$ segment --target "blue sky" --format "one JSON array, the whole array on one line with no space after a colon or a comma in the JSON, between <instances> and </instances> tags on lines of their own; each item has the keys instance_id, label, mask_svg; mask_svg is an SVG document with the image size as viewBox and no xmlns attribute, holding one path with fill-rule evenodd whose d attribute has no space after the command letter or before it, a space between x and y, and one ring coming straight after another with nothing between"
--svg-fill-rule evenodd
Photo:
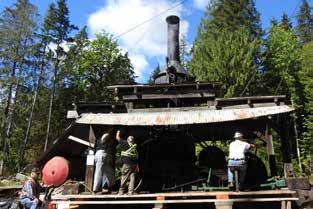
<instances>
[{"instance_id":1,"label":"blue sky","mask_svg":"<svg viewBox=\"0 0 313 209\"><path fill-rule=\"evenodd\" d=\"M205 6L210 0L185 0L182 5L176 7L150 22L118 38L119 43L123 51L128 52L138 77L137 82L145 82L149 76L151 72L156 66L158 62L162 65L164 62L166 54L166 28L165 17L170 14L175 14L181 17L181 33L186 35L189 44L192 44L197 32L197 28L203 14ZM71 22L80 27L87 25L90 38L93 38L95 33L104 30L114 35L118 35L169 8L181 1L169 0L68 0ZM256 0L256 6L261 15L262 28L269 28L269 23L272 18L280 19L284 11L287 15L292 16L292 20L295 21L295 16L299 10L300 0ZM57 0L31 0L29 1L37 6L41 15L44 16L49 4ZM0 0L0 8L2 11L5 6L10 6L16 1L10 0Z\"/></svg>"}]
</instances>

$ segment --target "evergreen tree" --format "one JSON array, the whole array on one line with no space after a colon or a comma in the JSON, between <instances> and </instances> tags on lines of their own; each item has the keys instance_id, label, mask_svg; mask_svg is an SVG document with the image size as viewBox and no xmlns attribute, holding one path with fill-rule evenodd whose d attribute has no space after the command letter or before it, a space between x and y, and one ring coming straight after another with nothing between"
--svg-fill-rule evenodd
<instances>
[{"instance_id":1,"label":"evergreen tree","mask_svg":"<svg viewBox=\"0 0 313 209\"><path fill-rule=\"evenodd\" d=\"M248 82L258 73L257 66L254 61L254 54L259 50L260 42L256 39L251 43L248 30L242 29L232 33L225 31L220 31L219 37L211 37L215 35L208 33L202 41L208 44L204 44L200 46L195 45L193 49L193 58L189 64L190 73L202 81L218 81L223 84L224 94L225 97L241 96ZM250 88L254 88L252 84Z\"/></svg>"},{"instance_id":2,"label":"evergreen tree","mask_svg":"<svg viewBox=\"0 0 313 209\"><path fill-rule=\"evenodd\" d=\"M215 0L217 1L212 1L208 8L206 12L206 17L202 21L202 26L205 31L212 27L221 29L226 30L230 32L235 31L243 27L247 28L252 38L259 37L262 35L262 31L260 21L260 15L257 11L255 5L254 0L240 0L236 1L228 0Z\"/></svg>"},{"instance_id":3,"label":"evergreen tree","mask_svg":"<svg viewBox=\"0 0 313 209\"><path fill-rule=\"evenodd\" d=\"M301 145L302 151L302 162L304 166L304 170L305 170L307 174L311 174L313 170L313 160L312 162L313 149L312 145L313 141L313 59L312 61L313 53L313 40L302 47L301 52L301 70L300 75L301 81L304 85L305 99L306 104L305 105L306 114L305 121L305 128L304 137L303 141Z\"/></svg>"},{"instance_id":4,"label":"evergreen tree","mask_svg":"<svg viewBox=\"0 0 313 209\"><path fill-rule=\"evenodd\" d=\"M280 25L283 29L288 30L292 29L292 24L287 14L284 13L282 16L281 22Z\"/></svg>"},{"instance_id":5,"label":"evergreen tree","mask_svg":"<svg viewBox=\"0 0 313 209\"><path fill-rule=\"evenodd\" d=\"M19 132L16 128L12 133L12 125L14 120L17 128L18 122L18 118L13 117L18 110L16 109L17 103L23 100L19 96L24 85L26 83L25 79L32 73L32 68L29 66L33 64L30 58L32 55L32 49L34 42L34 36L36 28L36 24L38 16L36 7L27 0L18 0L11 8L5 8L0 18L0 54L1 60L0 69L0 77L4 80L1 92L5 92L5 104L1 108L4 115L0 118L4 119L1 124L1 133L3 153L0 163L0 173L2 173L4 161L10 157L10 145L15 144L14 140L20 140L20 135L15 135Z\"/></svg>"},{"instance_id":6,"label":"evergreen tree","mask_svg":"<svg viewBox=\"0 0 313 209\"><path fill-rule=\"evenodd\" d=\"M190 72L200 80L205 81L213 80L218 81L224 84L226 97L237 96L241 96L246 86L258 77L258 64L260 61L260 40L262 33L259 17L260 15L256 10L255 5L253 0L241 0L237 1L227 0L217 0L211 2L204 17L201 22L198 34L192 48L192 58L188 65Z\"/></svg>"},{"instance_id":7,"label":"evergreen tree","mask_svg":"<svg viewBox=\"0 0 313 209\"><path fill-rule=\"evenodd\" d=\"M312 15L310 6L307 0L302 0L302 4L300 8L300 10L297 16L297 33L299 36L302 43L304 44L308 42L313 41L313 15Z\"/></svg>"},{"instance_id":8,"label":"evergreen tree","mask_svg":"<svg viewBox=\"0 0 313 209\"><path fill-rule=\"evenodd\" d=\"M154 70L153 70L148 80L149 85L150 84L154 84L154 82L156 78L159 74L161 71L159 64L159 62L157 66Z\"/></svg>"},{"instance_id":9,"label":"evergreen tree","mask_svg":"<svg viewBox=\"0 0 313 209\"><path fill-rule=\"evenodd\" d=\"M53 104L57 82L60 78L57 78L59 71L59 66L61 59L66 53L61 45L66 42L70 40L69 34L73 30L77 28L70 24L69 16L69 12L66 4L66 0L58 0L57 7L53 4L50 5L49 8L45 23L45 35L50 42L50 44L55 44L56 48L54 53L56 53L52 59L52 85L51 90L49 107L47 125L45 144L44 150L47 149L50 131L51 119L52 114Z\"/></svg>"}]
</instances>

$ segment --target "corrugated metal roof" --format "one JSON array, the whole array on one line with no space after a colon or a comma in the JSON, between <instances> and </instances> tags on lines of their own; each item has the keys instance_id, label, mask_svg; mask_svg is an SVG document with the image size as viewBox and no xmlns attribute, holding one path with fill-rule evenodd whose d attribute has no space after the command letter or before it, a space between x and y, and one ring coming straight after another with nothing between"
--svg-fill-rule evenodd
<instances>
[{"instance_id":1,"label":"corrugated metal roof","mask_svg":"<svg viewBox=\"0 0 313 209\"><path fill-rule=\"evenodd\" d=\"M152 126L173 125L196 124L201 124L221 122L249 119L266 116L284 113L293 111L293 109L285 104L281 106L260 107L250 108L233 109L211 110L202 110L184 111L162 112L147 112L125 113L88 113L82 114L80 118L75 122L85 124L116 125L135 126Z\"/></svg>"}]
</instances>

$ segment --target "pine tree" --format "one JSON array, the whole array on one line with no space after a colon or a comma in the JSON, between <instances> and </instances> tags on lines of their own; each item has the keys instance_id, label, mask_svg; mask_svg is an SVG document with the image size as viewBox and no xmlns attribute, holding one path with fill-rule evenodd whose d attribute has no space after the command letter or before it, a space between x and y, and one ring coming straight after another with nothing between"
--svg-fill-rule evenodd
<instances>
[{"instance_id":1,"label":"pine tree","mask_svg":"<svg viewBox=\"0 0 313 209\"><path fill-rule=\"evenodd\" d=\"M280 25L283 29L288 30L292 29L292 24L287 14L284 13L282 16L281 22Z\"/></svg>"},{"instance_id":2,"label":"pine tree","mask_svg":"<svg viewBox=\"0 0 313 209\"><path fill-rule=\"evenodd\" d=\"M301 50L301 70L300 75L301 81L304 85L305 97L305 103L306 101L305 107L306 111L305 124L305 129L303 142L301 147L302 149L302 162L304 166L304 170L305 170L307 174L311 174L313 170L313 161L312 157L313 153L313 149L312 145L313 141L313 63L312 59L313 55L313 40L303 46Z\"/></svg>"},{"instance_id":3,"label":"pine tree","mask_svg":"<svg viewBox=\"0 0 313 209\"><path fill-rule=\"evenodd\" d=\"M6 103L4 109L4 113L1 130L5 130L1 133L3 152L3 156L0 163L0 171L2 174L4 161L9 157L9 142L12 135L12 124L14 119L13 114L17 111L15 107L18 101L19 94L23 87L25 75L27 75L32 72L28 72L31 61L29 59L31 55L36 27L36 23L38 15L37 12L37 8L27 0L19 0L10 8L5 8L0 18L0 39L1 77L6 79L6 85L2 86L2 91L6 92L7 96L5 99Z\"/></svg>"},{"instance_id":4,"label":"pine tree","mask_svg":"<svg viewBox=\"0 0 313 209\"><path fill-rule=\"evenodd\" d=\"M57 84L59 69L60 60L65 54L64 50L61 45L65 42L69 41L70 39L69 35L72 30L76 29L76 27L70 24L69 16L69 12L66 4L66 0L58 0L57 7L53 4L50 5L49 8L45 23L45 30L46 34L45 35L51 43L56 45L55 54L52 60L52 84L50 98L47 127L45 143L44 150L47 149L50 131L51 120L53 105L54 97Z\"/></svg>"},{"instance_id":5,"label":"pine tree","mask_svg":"<svg viewBox=\"0 0 313 209\"><path fill-rule=\"evenodd\" d=\"M297 16L297 33L300 38L301 42L304 44L308 42L313 41L313 15L311 12L311 8L307 0L302 0L302 4L300 8L300 10Z\"/></svg>"},{"instance_id":6,"label":"pine tree","mask_svg":"<svg viewBox=\"0 0 313 209\"><path fill-rule=\"evenodd\" d=\"M159 63L158 63L157 67L152 71L150 76L148 80L149 85L150 84L154 84L154 82L156 78L159 74L161 71Z\"/></svg>"},{"instance_id":7,"label":"pine tree","mask_svg":"<svg viewBox=\"0 0 313 209\"><path fill-rule=\"evenodd\" d=\"M202 24L206 27L210 27L217 28L229 31L235 31L243 27L246 27L253 39L255 37L259 37L262 35L262 31L260 21L260 15L257 11L253 0L240 0L236 1L226 0L217 0L213 1L206 12L206 18L203 20L209 24Z\"/></svg>"},{"instance_id":8,"label":"pine tree","mask_svg":"<svg viewBox=\"0 0 313 209\"><path fill-rule=\"evenodd\" d=\"M237 1L227 0L216 0L211 2L201 22L197 36L192 48L192 58L188 65L190 72L200 80L205 81L218 81L224 84L226 97L236 96L240 96L245 93L248 85L258 77L258 73L257 69L260 61L260 46L262 31L259 18L259 14L256 10L255 5L253 0L241 0ZM252 84L249 90L251 90Z\"/></svg>"}]
</instances>

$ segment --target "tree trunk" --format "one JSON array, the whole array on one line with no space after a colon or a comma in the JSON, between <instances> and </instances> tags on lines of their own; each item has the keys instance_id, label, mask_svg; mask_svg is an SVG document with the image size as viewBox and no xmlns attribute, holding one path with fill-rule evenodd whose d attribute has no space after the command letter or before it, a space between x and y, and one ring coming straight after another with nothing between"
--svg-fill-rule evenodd
<instances>
[{"instance_id":1,"label":"tree trunk","mask_svg":"<svg viewBox=\"0 0 313 209\"><path fill-rule=\"evenodd\" d=\"M54 65L54 72L52 80L52 88L50 98L49 107L48 118L48 122L47 126L45 142L44 151L46 151L48 146L49 137L51 121L52 110L54 97L56 85L57 68L58 66L58 56L57 58Z\"/></svg>"},{"instance_id":2,"label":"tree trunk","mask_svg":"<svg viewBox=\"0 0 313 209\"><path fill-rule=\"evenodd\" d=\"M0 175L3 175L4 168L8 153L8 145L11 128L13 116L13 111L12 104L11 99L12 101L14 85L15 81L12 81L9 88L8 97L6 104L5 110L4 111L5 119L4 124L3 151L3 156L1 160L0 161ZM16 67L17 63L15 61L13 64L11 76L12 80L15 77L16 73Z\"/></svg>"},{"instance_id":3,"label":"tree trunk","mask_svg":"<svg viewBox=\"0 0 313 209\"><path fill-rule=\"evenodd\" d=\"M21 171L23 160L24 162L24 158L26 147L28 143L28 138L30 131L32 123L34 110L39 92L41 81L43 76L44 64L44 59L42 59L40 67L40 71L39 76L37 81L37 85L35 90L32 103L31 110L28 120L27 128L25 134L23 142L21 145L20 150L19 171L20 169Z\"/></svg>"}]
</instances>

